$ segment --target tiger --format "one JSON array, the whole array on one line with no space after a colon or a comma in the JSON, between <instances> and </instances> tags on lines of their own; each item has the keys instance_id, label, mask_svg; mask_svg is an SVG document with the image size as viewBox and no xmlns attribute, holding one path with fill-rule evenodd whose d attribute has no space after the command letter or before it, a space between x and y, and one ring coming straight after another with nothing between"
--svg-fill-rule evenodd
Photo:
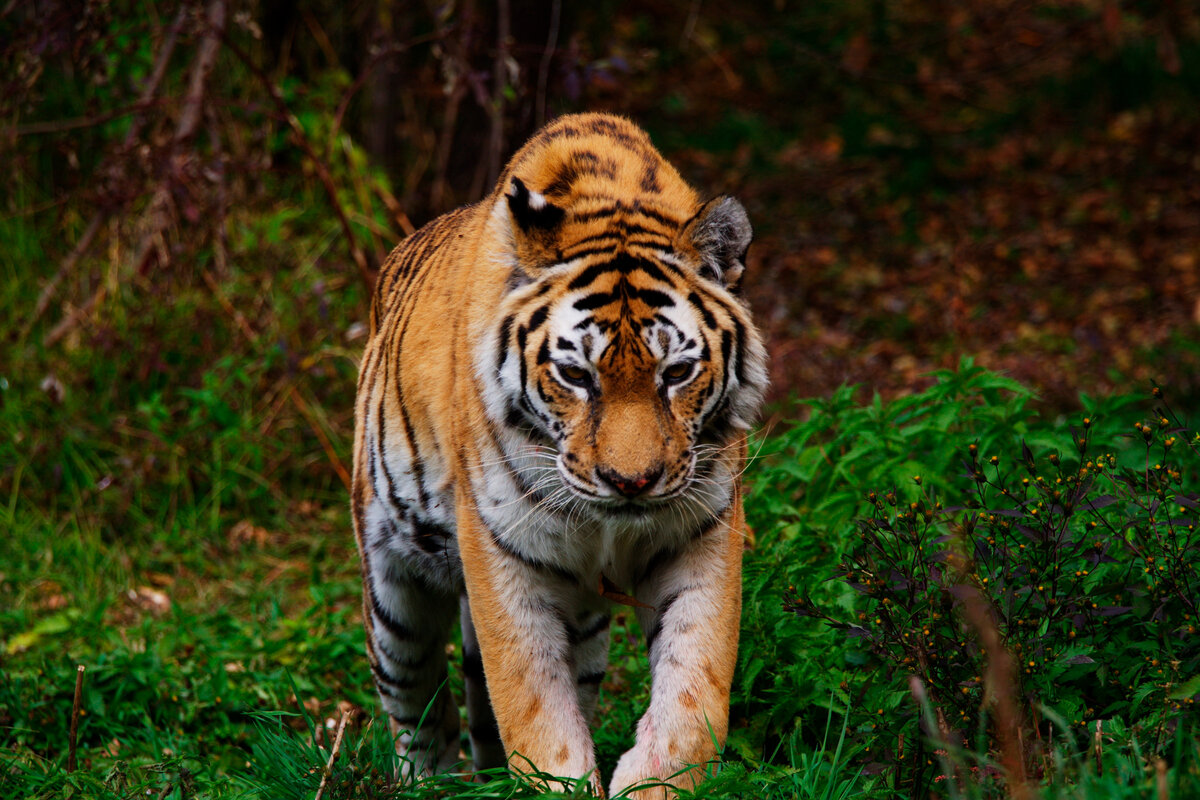
<instances>
[{"instance_id":1,"label":"tiger","mask_svg":"<svg viewBox=\"0 0 1200 800\"><path fill-rule=\"evenodd\" d=\"M398 244L379 270L357 386L351 507L362 574L367 659L396 743L402 777L455 771L460 757L460 713L447 684L449 639L458 616L468 737L476 771L507 767L512 774L560 776L568 787L582 781L604 797L590 726L607 668L611 612L617 601L633 606L649 653L651 697L630 749L620 757L607 784L612 795L631 788L633 798L665 797L669 787L693 787L714 770L727 732L741 608L741 560L747 534L741 493L748 432L759 412L767 383L765 348L739 288L753 231L742 203L725 194L703 201L634 123L620 116L591 113L558 117L513 154L488 197L435 219Z\"/></svg>"}]
</instances>

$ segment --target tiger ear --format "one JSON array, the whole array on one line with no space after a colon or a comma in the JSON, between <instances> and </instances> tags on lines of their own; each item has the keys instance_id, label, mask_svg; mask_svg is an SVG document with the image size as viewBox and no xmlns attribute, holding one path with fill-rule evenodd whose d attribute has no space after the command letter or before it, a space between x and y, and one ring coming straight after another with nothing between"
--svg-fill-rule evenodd
<instances>
[{"instance_id":1,"label":"tiger ear","mask_svg":"<svg viewBox=\"0 0 1200 800\"><path fill-rule=\"evenodd\" d=\"M554 263L558 256L557 241L560 226L566 216L563 209L549 202L543 194L529 189L521 179L512 177L505 199L511 222L511 240L518 267L509 280L512 287L522 285L535 278L537 269Z\"/></svg>"},{"instance_id":2,"label":"tiger ear","mask_svg":"<svg viewBox=\"0 0 1200 800\"><path fill-rule=\"evenodd\" d=\"M519 229L527 235L538 236L554 231L561 223L565 215L563 209L550 203L542 193L529 190L521 179L514 176L507 194L508 206L513 219Z\"/></svg>"},{"instance_id":3,"label":"tiger ear","mask_svg":"<svg viewBox=\"0 0 1200 800\"><path fill-rule=\"evenodd\" d=\"M690 245L700 256L699 275L735 290L745 269L745 257L754 234L746 212L740 201L723 194L704 203L683 228L678 236L682 244Z\"/></svg>"}]
</instances>

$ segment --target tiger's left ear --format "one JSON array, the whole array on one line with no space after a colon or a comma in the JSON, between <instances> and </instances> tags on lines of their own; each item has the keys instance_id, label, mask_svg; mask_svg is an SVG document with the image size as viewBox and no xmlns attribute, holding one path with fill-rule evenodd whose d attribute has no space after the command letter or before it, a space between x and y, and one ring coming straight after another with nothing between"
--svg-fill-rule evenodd
<instances>
[{"instance_id":1,"label":"tiger's left ear","mask_svg":"<svg viewBox=\"0 0 1200 800\"><path fill-rule=\"evenodd\" d=\"M732 197L724 195L712 199L703 204L678 234L676 243L693 248L699 254L701 261L699 268L700 275L735 290L744 271L746 254L753 236L752 228L745 210L741 203Z\"/></svg>"}]
</instances>

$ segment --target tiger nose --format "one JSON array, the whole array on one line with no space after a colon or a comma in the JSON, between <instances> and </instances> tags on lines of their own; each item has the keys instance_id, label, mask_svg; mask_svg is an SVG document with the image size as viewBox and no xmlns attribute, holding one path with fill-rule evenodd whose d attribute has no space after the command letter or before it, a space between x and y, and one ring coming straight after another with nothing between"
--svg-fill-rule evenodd
<instances>
[{"instance_id":1,"label":"tiger nose","mask_svg":"<svg viewBox=\"0 0 1200 800\"><path fill-rule=\"evenodd\" d=\"M662 473L662 467L634 476L626 476L606 467L598 467L596 471L602 480L625 497L632 498L640 494L649 486L656 482Z\"/></svg>"}]
</instances>

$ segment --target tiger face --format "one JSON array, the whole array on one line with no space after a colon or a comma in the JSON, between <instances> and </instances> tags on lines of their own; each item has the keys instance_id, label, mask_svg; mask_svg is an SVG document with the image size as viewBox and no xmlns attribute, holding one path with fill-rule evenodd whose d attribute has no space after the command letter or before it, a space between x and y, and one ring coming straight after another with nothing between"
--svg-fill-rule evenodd
<instances>
[{"instance_id":1,"label":"tiger face","mask_svg":"<svg viewBox=\"0 0 1200 800\"><path fill-rule=\"evenodd\" d=\"M726 196L703 205L691 219L651 229L636 210L609 218L609 228L624 237L624 247L609 247L601 256L568 257L578 243L605 236L591 227L574 233L545 197L529 189L516 177L507 200L514 219L527 221L533 235L550 236L554 251L568 254L563 260L539 267L531 280L511 293L497 334L502 392L508 423L525 431L541 459L530 478L545 487L545 459L552 452L561 497L571 497L586 515L610 520L614 514L645 522L683 497L715 510L723 501L729 475L710 481L722 447L733 434L744 432L761 399L765 379L761 346L748 323L745 309L734 293L751 232L742 206ZM553 219L552 230L538 229L537 220ZM638 239L628 237L630 226L641 229Z\"/></svg>"}]
</instances>

